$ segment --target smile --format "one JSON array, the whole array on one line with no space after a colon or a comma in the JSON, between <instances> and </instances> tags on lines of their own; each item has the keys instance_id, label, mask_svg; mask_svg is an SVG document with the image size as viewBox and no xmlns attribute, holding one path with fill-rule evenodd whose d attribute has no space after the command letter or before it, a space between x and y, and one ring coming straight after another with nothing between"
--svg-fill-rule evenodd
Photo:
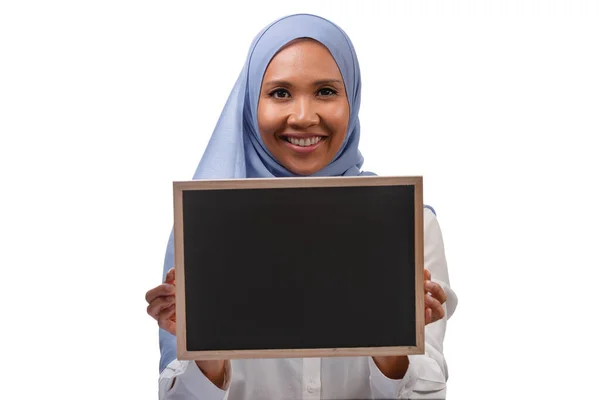
<instances>
[{"instance_id":1,"label":"smile","mask_svg":"<svg viewBox=\"0 0 600 400\"><path fill-rule=\"evenodd\" d=\"M302 138L290 136L282 136L281 138L286 144L290 148L297 152L302 153L307 153L311 152L317 148L323 142L326 137L320 136L307 136Z\"/></svg>"},{"instance_id":2,"label":"smile","mask_svg":"<svg viewBox=\"0 0 600 400\"><path fill-rule=\"evenodd\" d=\"M299 139L294 137L284 137L285 140L294 145L304 147L309 147L315 145L319 142L321 141L322 137L318 136L314 136L316 137L311 137Z\"/></svg>"}]
</instances>

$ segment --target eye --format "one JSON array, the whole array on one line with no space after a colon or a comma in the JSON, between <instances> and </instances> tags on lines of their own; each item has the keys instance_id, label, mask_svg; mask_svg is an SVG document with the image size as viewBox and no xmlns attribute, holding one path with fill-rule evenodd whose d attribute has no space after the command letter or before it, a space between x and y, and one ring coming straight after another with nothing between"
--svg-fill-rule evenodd
<instances>
[{"instance_id":1,"label":"eye","mask_svg":"<svg viewBox=\"0 0 600 400\"><path fill-rule=\"evenodd\" d=\"M284 89L277 89L268 94L271 96L271 97L283 99L284 98L290 97L290 95L288 91Z\"/></svg>"},{"instance_id":2,"label":"eye","mask_svg":"<svg viewBox=\"0 0 600 400\"><path fill-rule=\"evenodd\" d=\"M323 88L318 91L318 95L325 96L332 96L337 94L337 91L333 90L335 89L327 88Z\"/></svg>"}]
</instances>

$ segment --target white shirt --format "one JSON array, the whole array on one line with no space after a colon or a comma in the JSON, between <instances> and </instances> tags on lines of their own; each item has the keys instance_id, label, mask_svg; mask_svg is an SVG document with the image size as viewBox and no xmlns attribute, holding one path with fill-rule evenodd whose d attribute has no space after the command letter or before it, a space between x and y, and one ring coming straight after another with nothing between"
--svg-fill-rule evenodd
<instances>
[{"instance_id":1,"label":"white shirt","mask_svg":"<svg viewBox=\"0 0 600 400\"><path fill-rule=\"evenodd\" d=\"M433 280L442 286L449 300L444 304L445 318L425 327L425 355L409 355L409 367L404 377L398 380L390 379L381 373L371 357L340 357L284 359L233 359L227 365L225 388L221 389L208 380L193 361L174 360L164 369L159 378L159 400L267 400L300 399L304 400L333 399L444 399L446 395L446 384L448 377L448 370L443 353L443 343L447 321L453 314L457 304L457 298L450 285L441 230L434 213L426 208L424 212L424 266L431 272Z\"/></svg>"}]
</instances>

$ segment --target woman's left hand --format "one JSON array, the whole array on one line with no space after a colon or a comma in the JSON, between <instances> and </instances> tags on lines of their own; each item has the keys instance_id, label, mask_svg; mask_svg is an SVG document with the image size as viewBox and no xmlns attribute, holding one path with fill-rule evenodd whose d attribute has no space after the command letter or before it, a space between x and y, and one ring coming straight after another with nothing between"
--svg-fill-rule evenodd
<instances>
[{"instance_id":1,"label":"woman's left hand","mask_svg":"<svg viewBox=\"0 0 600 400\"><path fill-rule=\"evenodd\" d=\"M445 313L442 304L446 303L447 297L444 291L440 285L431 281L431 272L425 268L424 273L425 309L425 325L438 321L443 318ZM408 356L373 356L373 360L383 374L391 379L402 379L407 371L409 364Z\"/></svg>"},{"instance_id":2,"label":"woman's left hand","mask_svg":"<svg viewBox=\"0 0 600 400\"><path fill-rule=\"evenodd\" d=\"M431 273L425 268L424 272L425 310L425 323L426 325L437 321L443 318L445 313L442 305L447 301L447 297L444 291L440 285L431 281Z\"/></svg>"}]
</instances>

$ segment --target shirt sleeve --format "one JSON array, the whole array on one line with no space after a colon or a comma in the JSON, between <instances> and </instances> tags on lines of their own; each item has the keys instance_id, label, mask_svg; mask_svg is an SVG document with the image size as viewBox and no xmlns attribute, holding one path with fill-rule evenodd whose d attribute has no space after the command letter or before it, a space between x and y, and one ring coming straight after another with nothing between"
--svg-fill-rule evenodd
<instances>
[{"instance_id":1,"label":"shirt sleeve","mask_svg":"<svg viewBox=\"0 0 600 400\"><path fill-rule=\"evenodd\" d=\"M425 208L424 215L424 267L431 272L432 280L440 285L447 295L447 301L443 305L445 312L444 318L426 326L425 331L425 355L409 355L409 366L404 378L396 380L386 377L378 368L371 357L369 362L371 389L375 398L416 399L444 399L446 395L446 384L448 377L448 370L443 351L443 344L448 319L453 315L457 305L457 296L451 288L447 266L442 235L437 219L431 210Z\"/></svg>"},{"instance_id":2,"label":"shirt sleeve","mask_svg":"<svg viewBox=\"0 0 600 400\"><path fill-rule=\"evenodd\" d=\"M193 361L175 359L164 369L159 378L159 400L226 400L229 389L231 373L231 364L229 361L226 366L224 389L219 388L207 378Z\"/></svg>"}]
</instances>

